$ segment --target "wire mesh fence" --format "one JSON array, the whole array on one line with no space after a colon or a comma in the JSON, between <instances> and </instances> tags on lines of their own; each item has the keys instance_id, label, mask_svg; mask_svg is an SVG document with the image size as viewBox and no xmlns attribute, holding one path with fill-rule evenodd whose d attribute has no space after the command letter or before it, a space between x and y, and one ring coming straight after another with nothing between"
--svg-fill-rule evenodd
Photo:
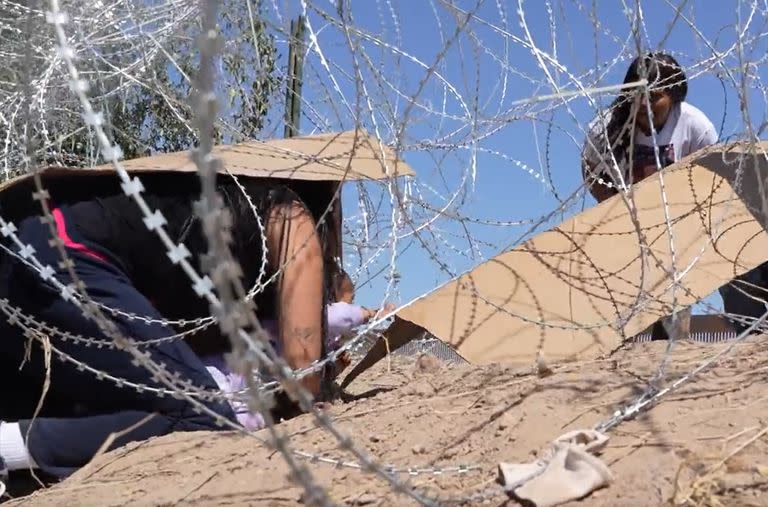
<instances>
[{"instance_id":1,"label":"wire mesh fence","mask_svg":"<svg viewBox=\"0 0 768 507\"><path fill-rule=\"evenodd\" d=\"M399 498L420 504L477 503L506 496L513 487L462 481L476 473L490 474L485 463L386 463L356 433L317 406L306 382L350 353L353 365L366 358L399 321L416 326L390 353L396 358L434 357L447 366L465 368L519 355L532 385L561 367L553 358L577 348L590 349L583 364L610 359L616 346L652 341L647 325L661 319L671 337L641 389L593 427L611 434L726 360L742 342L765 330L764 227L765 109L766 3L756 0L714 6L710 2L447 1L402 2L377 0L366 3L297 1L0 0L0 170L6 183L25 176L26 186L5 186L0 213L3 266L20 265L92 324L90 334L53 322L17 303L18 286L3 288L0 308L10 329L45 353L47 372L57 360L118 389L181 399L194 410L280 454L303 503L337 504L322 479L321 465L369 472ZM284 281L291 262L276 267L268 252L270 218L229 161L245 152L241 143L287 165L288 173L315 163L346 177L304 176L313 185L332 180L340 197L313 222L324 242L329 224L338 219L336 262L350 274L357 302L379 309L392 301L394 309L377 313L340 346L294 369L265 331L270 317L255 303ZM197 315L149 315L100 299L78 265L79 246L67 236L53 201L66 170L95 169L114 178L118 190L156 239L154 257L171 260L207 311ZM190 220L199 220L205 248L194 261L170 218L154 207L143 182L151 179L126 160L187 151L174 168L197 175L200 187ZM246 378L237 393L224 393L175 374L151 349L214 331L225 339L231 350L225 365ZM326 434L343 459L298 447L272 409L285 394ZM246 200L261 253L256 260L237 257L237 227L217 189L217 175L232 179ZM284 135L313 136L349 131L369 135L369 157L356 158L357 146L307 153L269 143ZM82 360L73 347L122 351L152 379L144 384ZM210 407L235 400L262 416L263 431L252 431ZM677 346L686 341L726 345L705 351L681 373L673 365ZM41 220L56 259L43 257L27 240L24 218ZM169 330L148 342L127 335L120 319ZM447 498L436 485L409 482L419 476L453 476L461 493ZM674 332L684 308L691 306L710 317L693 316L689 335ZM364 165L376 178L348 177ZM296 176L278 172L264 180L288 180ZM90 189L71 180L74 187L88 200ZM636 59L652 51L666 56ZM402 177L406 162L415 175Z\"/></svg>"}]
</instances>

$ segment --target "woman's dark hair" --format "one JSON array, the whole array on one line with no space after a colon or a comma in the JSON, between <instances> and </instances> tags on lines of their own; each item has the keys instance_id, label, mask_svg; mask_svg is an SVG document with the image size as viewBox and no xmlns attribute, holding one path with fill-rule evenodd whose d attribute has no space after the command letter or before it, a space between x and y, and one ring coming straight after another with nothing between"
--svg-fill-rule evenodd
<instances>
[{"instance_id":1,"label":"woman's dark hair","mask_svg":"<svg viewBox=\"0 0 768 507\"><path fill-rule=\"evenodd\" d=\"M321 358L327 355L326 343L327 323L326 305L335 300L336 284L341 268L335 260L336 247L334 243L340 236L340 231L336 231L337 225L328 209L333 197L333 185L322 182L296 182L290 181L242 179L238 183L231 178L219 179L218 189L223 197L225 205L231 210L233 218L232 231L233 246L232 251L240 263L247 286L252 286L258 276L262 262L263 245L262 241L270 208L276 205L298 202L309 211L315 221L321 246L324 267L322 307L317 309L321 313L323 333L321 348ZM275 283L266 286L256 303L262 315L276 317L278 313L275 304ZM254 207L261 218L261 224L254 213Z\"/></svg>"},{"instance_id":2,"label":"woman's dark hair","mask_svg":"<svg viewBox=\"0 0 768 507\"><path fill-rule=\"evenodd\" d=\"M330 214L326 213L330 197L320 183L309 186L298 183L275 180L257 180L241 178L238 185L232 178L222 177L219 182L218 189L224 200L224 205L230 209L235 221L232 228L233 242L233 253L241 264L246 283L252 284L258 275L262 262L262 237L269 210L272 206L294 202L298 202L308 210L317 224L325 268L324 279L326 301L333 295L336 272L339 268L334 259L333 233L336 225ZM257 220L252 207L259 213L261 224ZM272 306L265 301L267 307Z\"/></svg>"},{"instance_id":3,"label":"woman's dark hair","mask_svg":"<svg viewBox=\"0 0 768 507\"><path fill-rule=\"evenodd\" d=\"M660 53L651 53L635 58L629 67L624 78L624 84L635 82L643 78L647 79L649 88L653 91L664 91L671 97L673 104L677 104L685 100L688 92L687 78L681 66L670 54ZM635 122L631 119L634 100L639 90L635 88L622 92L613 102L610 107L611 117L607 127L607 133L611 148L617 161L623 158L629 145L631 130Z\"/></svg>"}]
</instances>

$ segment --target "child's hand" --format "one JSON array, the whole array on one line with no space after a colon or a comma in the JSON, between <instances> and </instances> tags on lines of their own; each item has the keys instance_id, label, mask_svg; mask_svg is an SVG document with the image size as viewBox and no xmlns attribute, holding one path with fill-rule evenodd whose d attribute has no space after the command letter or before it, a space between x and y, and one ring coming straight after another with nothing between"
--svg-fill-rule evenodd
<instances>
[{"instance_id":1,"label":"child's hand","mask_svg":"<svg viewBox=\"0 0 768 507\"><path fill-rule=\"evenodd\" d=\"M339 372L346 368L350 365L352 361L352 357L349 351L343 351L337 358L337 363L339 370Z\"/></svg>"},{"instance_id":2,"label":"child's hand","mask_svg":"<svg viewBox=\"0 0 768 507\"><path fill-rule=\"evenodd\" d=\"M397 307L391 303L386 303L382 308L378 309L371 309L363 308L364 315L362 321L367 322L375 317L386 315L392 312Z\"/></svg>"},{"instance_id":3,"label":"child's hand","mask_svg":"<svg viewBox=\"0 0 768 507\"><path fill-rule=\"evenodd\" d=\"M331 378L336 379L342 372L345 369L350 365L352 361L352 357L349 351L344 351L338 356L331 366L332 369Z\"/></svg>"},{"instance_id":4,"label":"child's hand","mask_svg":"<svg viewBox=\"0 0 768 507\"><path fill-rule=\"evenodd\" d=\"M387 315L391 313L396 309L396 305L392 303L386 303L383 308L379 311L380 315Z\"/></svg>"},{"instance_id":5,"label":"child's hand","mask_svg":"<svg viewBox=\"0 0 768 507\"><path fill-rule=\"evenodd\" d=\"M363 307L362 309L363 313L363 322L367 322L373 318L376 314L378 310L374 310Z\"/></svg>"}]
</instances>

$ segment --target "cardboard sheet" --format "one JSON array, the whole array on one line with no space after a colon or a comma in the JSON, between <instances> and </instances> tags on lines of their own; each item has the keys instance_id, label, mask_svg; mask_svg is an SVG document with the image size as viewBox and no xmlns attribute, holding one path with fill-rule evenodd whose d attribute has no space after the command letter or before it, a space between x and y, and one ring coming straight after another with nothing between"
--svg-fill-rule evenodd
<instances>
[{"instance_id":1,"label":"cardboard sheet","mask_svg":"<svg viewBox=\"0 0 768 507\"><path fill-rule=\"evenodd\" d=\"M238 176L251 177L319 181L381 180L390 177L411 176L415 173L405 162L397 158L393 149L361 130L264 141L253 141L241 144L216 146L213 150L214 155L220 159L228 171ZM122 161L123 167L130 173L168 171L192 172L197 170L187 151ZM110 163L85 169L52 167L45 170L45 176L55 176L60 172L68 175L83 174L113 173L114 169ZM24 175L0 184L0 191L27 179L30 175Z\"/></svg>"},{"instance_id":2,"label":"cardboard sheet","mask_svg":"<svg viewBox=\"0 0 768 507\"><path fill-rule=\"evenodd\" d=\"M557 361L594 358L619 346L622 340L643 331L661 317L672 313L674 302L678 308L689 306L739 275L768 260L768 237L759 181L766 186L768 141L752 147L716 145L663 170L663 183L669 214L666 218L659 173L633 187L637 221L633 221L631 208L621 196L616 196L482 264L401 310L387 333L390 351L403 344L423 329L455 347L459 354L474 364L501 363L532 365L540 350L547 360ZM344 386L383 355L385 347L378 343L344 381ZM682 275L675 290L669 273Z\"/></svg>"}]
</instances>

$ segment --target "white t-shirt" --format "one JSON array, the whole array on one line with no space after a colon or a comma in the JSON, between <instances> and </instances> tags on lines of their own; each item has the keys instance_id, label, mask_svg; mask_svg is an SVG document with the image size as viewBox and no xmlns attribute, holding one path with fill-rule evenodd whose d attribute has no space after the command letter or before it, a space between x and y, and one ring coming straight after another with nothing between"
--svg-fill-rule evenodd
<instances>
[{"instance_id":1,"label":"white t-shirt","mask_svg":"<svg viewBox=\"0 0 768 507\"><path fill-rule=\"evenodd\" d=\"M718 139L717 133L714 126L704 113L687 102L682 102L672 107L666 122L660 131L656 133L656 144L659 149L659 160L662 168L667 166L705 147L716 143ZM593 174L609 182L613 181L611 167L613 161L609 152L604 157L600 157L601 147L606 145L605 127L610 122L610 112L604 116L604 124L599 116L590 123L588 137L583 150L583 160L587 163L586 167L594 166ZM636 129L634 135L632 150L632 167L643 167L656 164L653 138ZM622 160L616 161L622 171L625 183L629 183L629 158L630 152L628 148Z\"/></svg>"}]
</instances>

